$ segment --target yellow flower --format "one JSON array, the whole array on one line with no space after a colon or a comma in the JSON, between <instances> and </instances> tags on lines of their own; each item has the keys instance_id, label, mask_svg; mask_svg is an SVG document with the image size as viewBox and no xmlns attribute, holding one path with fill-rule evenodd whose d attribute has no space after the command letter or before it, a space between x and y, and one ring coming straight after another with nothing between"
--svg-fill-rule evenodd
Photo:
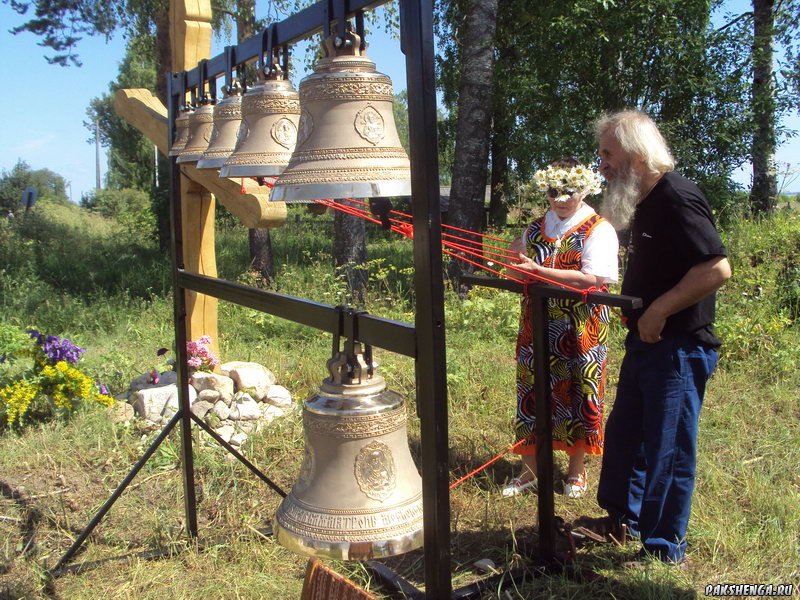
<instances>
[{"instance_id":1,"label":"yellow flower","mask_svg":"<svg viewBox=\"0 0 800 600\"><path fill-rule=\"evenodd\" d=\"M0 389L0 404L4 404L7 417L8 423L12 424L24 416L30 404L39 392L38 387L24 380L19 380L8 386Z\"/></svg>"}]
</instances>

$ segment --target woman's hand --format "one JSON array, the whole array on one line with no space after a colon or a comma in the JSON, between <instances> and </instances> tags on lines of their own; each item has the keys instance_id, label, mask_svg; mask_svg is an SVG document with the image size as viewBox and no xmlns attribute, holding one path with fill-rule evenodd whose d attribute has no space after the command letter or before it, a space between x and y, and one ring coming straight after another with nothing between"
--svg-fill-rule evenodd
<instances>
[{"instance_id":1,"label":"woman's hand","mask_svg":"<svg viewBox=\"0 0 800 600\"><path fill-rule=\"evenodd\" d=\"M513 263L513 266L521 270L525 271L534 275L541 271L541 266L535 262L530 258L523 253L519 253L519 262Z\"/></svg>"}]
</instances>

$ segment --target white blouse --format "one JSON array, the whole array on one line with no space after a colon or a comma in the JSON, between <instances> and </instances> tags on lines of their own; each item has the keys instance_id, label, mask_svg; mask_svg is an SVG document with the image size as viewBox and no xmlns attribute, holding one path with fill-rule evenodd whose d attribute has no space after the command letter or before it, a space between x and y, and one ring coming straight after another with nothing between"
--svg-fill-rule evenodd
<instances>
[{"instance_id":1,"label":"white blouse","mask_svg":"<svg viewBox=\"0 0 800 600\"><path fill-rule=\"evenodd\" d=\"M602 278L605 283L614 283L618 281L618 260L619 242L615 231L608 221L603 220L595 226L584 242L582 253L582 259L581 272ZM544 221L544 235L559 242L565 234L594 214L596 212L588 205L583 203L572 217L562 220L551 210L546 213Z\"/></svg>"}]
</instances>

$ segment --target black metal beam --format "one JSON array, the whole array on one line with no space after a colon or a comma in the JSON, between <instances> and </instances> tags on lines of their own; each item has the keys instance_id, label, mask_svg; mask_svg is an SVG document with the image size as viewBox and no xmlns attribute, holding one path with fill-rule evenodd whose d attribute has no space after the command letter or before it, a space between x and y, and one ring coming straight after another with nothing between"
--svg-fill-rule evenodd
<instances>
[{"instance_id":1,"label":"black metal beam","mask_svg":"<svg viewBox=\"0 0 800 600\"><path fill-rule=\"evenodd\" d=\"M182 415L179 410L173 417L154 440L134 466L90 521L70 547L49 572L54 576L59 576L63 571L65 566L71 559L123 492L133 480L174 427Z\"/></svg>"},{"instance_id":2,"label":"black metal beam","mask_svg":"<svg viewBox=\"0 0 800 600\"><path fill-rule=\"evenodd\" d=\"M184 266L181 172L175 156L170 156L170 208L171 244L170 248L173 270L173 315L175 327L176 364L180 421L181 427L181 458L184 493L184 507L187 531L192 538L197 538L198 526L192 442L192 432L188 391L187 346L186 303L186 292L178 284L178 273ZM174 123L182 98L174 94L174 81L168 80L169 101L169 138L171 143Z\"/></svg>"},{"instance_id":3,"label":"black metal beam","mask_svg":"<svg viewBox=\"0 0 800 600\"><path fill-rule=\"evenodd\" d=\"M642 304L641 298L629 296L612 294L604 292L594 292L587 294L584 299L584 294L553 285L533 283L525 285L515 281L478 275L462 275L462 282L469 285L478 285L520 293L523 293L526 286L528 295L560 299L579 300L594 304L599 304L626 309L640 308Z\"/></svg>"},{"instance_id":4,"label":"black metal beam","mask_svg":"<svg viewBox=\"0 0 800 600\"><path fill-rule=\"evenodd\" d=\"M327 0L323 0L277 23L271 25L273 33L273 48L295 43L323 30L328 17L327 6ZM233 52L236 64L242 64L258 58L262 52L262 34L258 33L233 47ZM348 18L355 16L356 12L374 9L389 0L345 0L338 0L346 5L346 14ZM208 60L206 65L208 77L213 78L225 74L227 68L224 53ZM200 70L198 66L186 72L186 89L199 88L201 83ZM173 73L172 78L177 81L181 73ZM178 86L174 86L174 93L178 92Z\"/></svg>"},{"instance_id":5,"label":"black metal beam","mask_svg":"<svg viewBox=\"0 0 800 600\"><path fill-rule=\"evenodd\" d=\"M406 58L411 159L416 305L415 323L418 337L418 354L416 364L417 408L420 419L426 597L437 599L449 598L452 590L451 579L448 416L441 224L439 192L438 145L437 134L432 0L402 0L400 4L401 22L401 42Z\"/></svg>"},{"instance_id":6,"label":"black metal beam","mask_svg":"<svg viewBox=\"0 0 800 600\"><path fill-rule=\"evenodd\" d=\"M341 330L340 313L344 320L344 330L358 331L358 341L413 358L417 355L416 338L414 327L408 324L363 313L340 311L335 307L309 300L257 289L233 282L192 273L181 270L178 274L178 285L184 288L274 315L298 323L336 334L345 334ZM353 319L355 323L348 325L347 319Z\"/></svg>"}]
</instances>

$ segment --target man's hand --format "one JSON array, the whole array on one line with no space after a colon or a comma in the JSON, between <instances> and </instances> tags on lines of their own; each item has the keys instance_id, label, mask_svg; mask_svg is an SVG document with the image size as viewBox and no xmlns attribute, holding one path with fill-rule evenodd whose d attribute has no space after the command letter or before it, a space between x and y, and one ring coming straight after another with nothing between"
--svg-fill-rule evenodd
<instances>
[{"instance_id":1,"label":"man's hand","mask_svg":"<svg viewBox=\"0 0 800 600\"><path fill-rule=\"evenodd\" d=\"M666 322L666 315L663 315L651 305L642 315L638 320L637 325L640 339L645 342L650 343L656 343L662 340L661 334Z\"/></svg>"}]
</instances>

